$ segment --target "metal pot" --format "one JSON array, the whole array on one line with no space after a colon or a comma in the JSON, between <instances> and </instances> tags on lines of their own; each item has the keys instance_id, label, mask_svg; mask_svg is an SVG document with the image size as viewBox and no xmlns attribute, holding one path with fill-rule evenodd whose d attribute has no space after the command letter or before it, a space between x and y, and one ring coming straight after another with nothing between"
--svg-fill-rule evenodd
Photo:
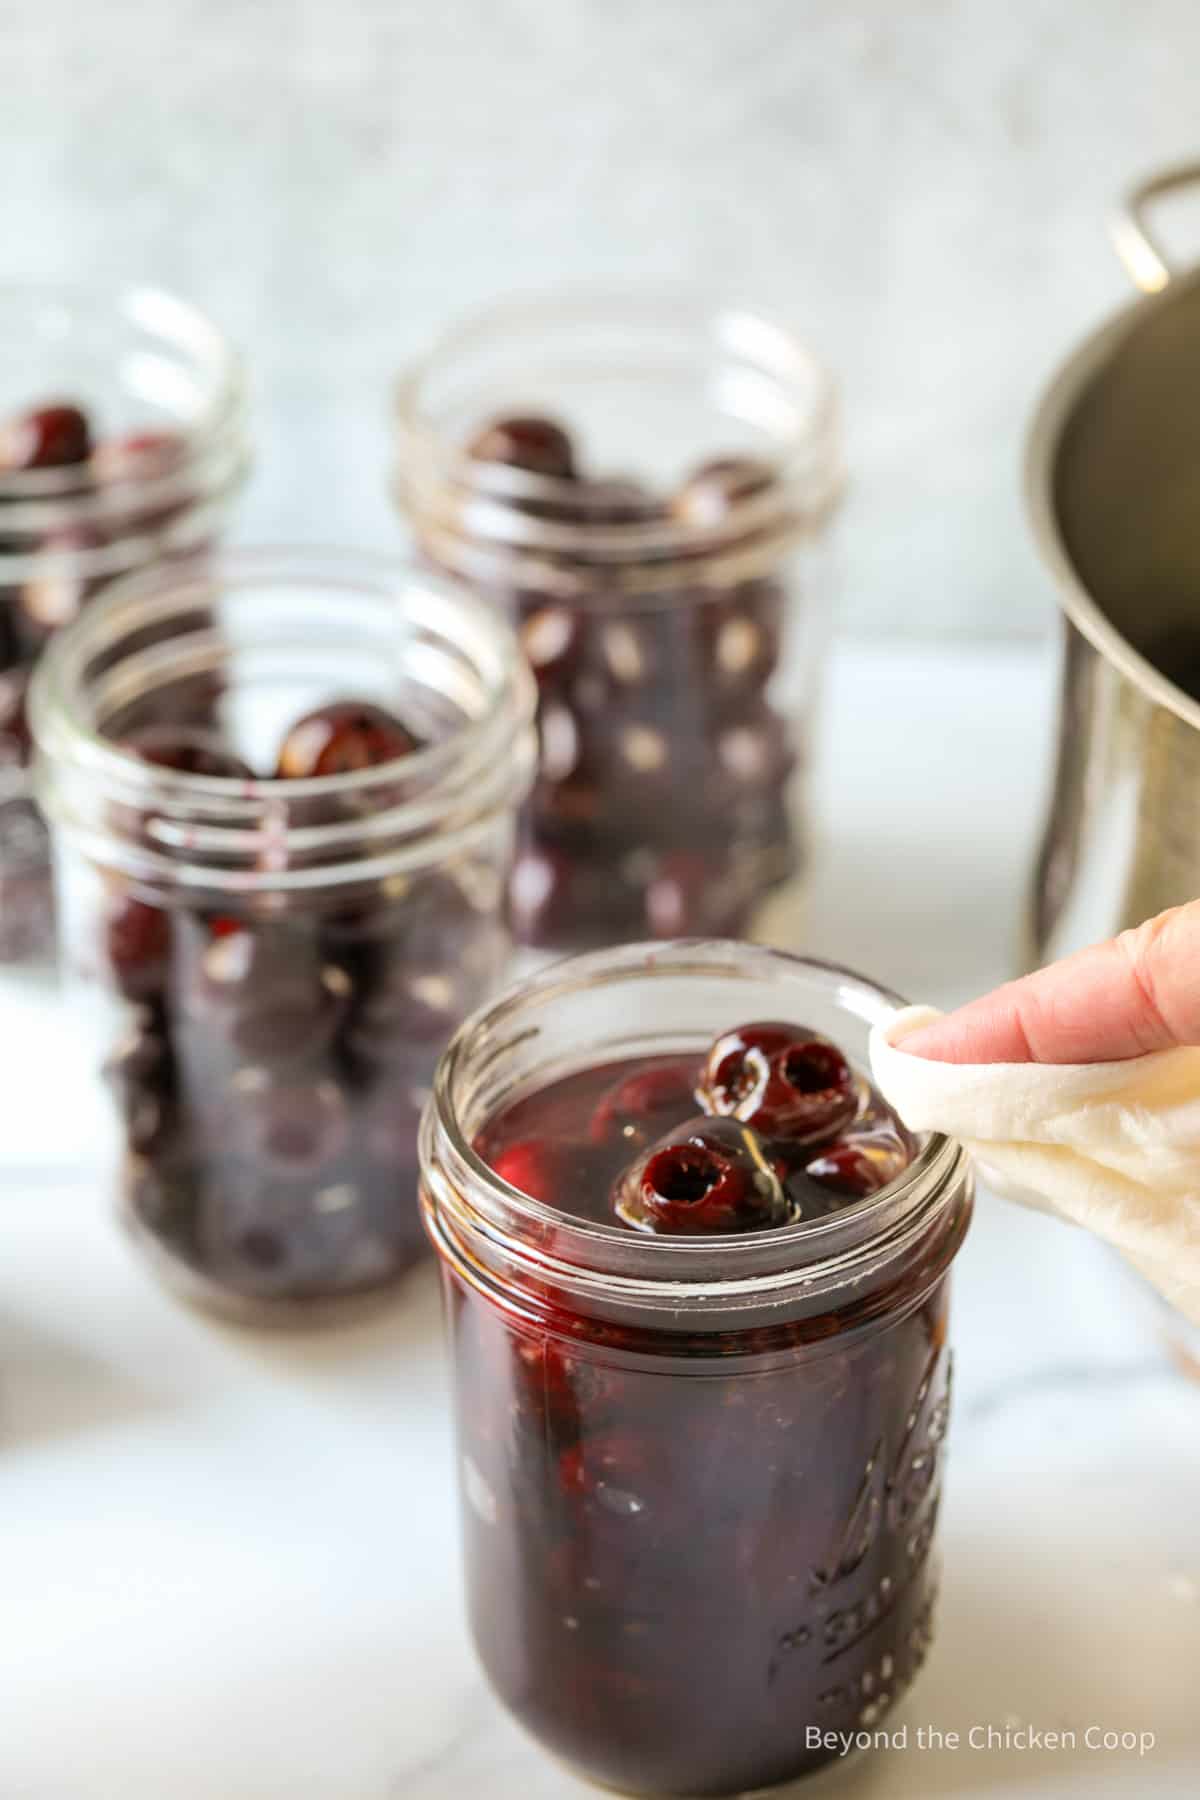
<instances>
[{"instance_id":1,"label":"metal pot","mask_svg":"<svg viewBox=\"0 0 1200 1800\"><path fill-rule=\"evenodd\" d=\"M1031 967L1200 894L1200 270L1178 276L1148 225L1149 208L1164 193L1200 183L1200 163L1158 173L1134 189L1113 220L1114 242L1131 276L1148 297L1132 303L1089 338L1053 380L1036 413L1026 454L1028 502L1039 547L1057 581L1065 634L1056 777L1031 895L1027 950Z\"/></svg>"}]
</instances>

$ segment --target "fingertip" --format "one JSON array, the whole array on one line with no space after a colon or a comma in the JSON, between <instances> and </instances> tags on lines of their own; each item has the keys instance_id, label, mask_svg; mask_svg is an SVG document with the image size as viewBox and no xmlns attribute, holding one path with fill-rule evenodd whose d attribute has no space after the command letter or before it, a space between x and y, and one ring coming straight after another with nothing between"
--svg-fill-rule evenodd
<instances>
[{"instance_id":1,"label":"fingertip","mask_svg":"<svg viewBox=\"0 0 1200 1800\"><path fill-rule=\"evenodd\" d=\"M904 1038L897 1047L905 1052L926 1060L954 1062L979 1060L969 1054L965 1056L961 1054L961 1033L956 1029L954 1019L950 1018L920 1028Z\"/></svg>"},{"instance_id":2,"label":"fingertip","mask_svg":"<svg viewBox=\"0 0 1200 1800\"><path fill-rule=\"evenodd\" d=\"M896 1047L901 1049L906 1053L929 1060L946 1060L942 1057L939 1046L944 1035L939 1029L941 1021L932 1025L922 1026L909 1035L904 1037Z\"/></svg>"},{"instance_id":3,"label":"fingertip","mask_svg":"<svg viewBox=\"0 0 1200 1800\"><path fill-rule=\"evenodd\" d=\"M1021 1023L1020 1010L1011 1003L1012 988L1005 987L970 1003L956 1011L922 1025L902 1039L898 1047L923 1059L958 1064L1032 1061L1032 1052Z\"/></svg>"}]
</instances>

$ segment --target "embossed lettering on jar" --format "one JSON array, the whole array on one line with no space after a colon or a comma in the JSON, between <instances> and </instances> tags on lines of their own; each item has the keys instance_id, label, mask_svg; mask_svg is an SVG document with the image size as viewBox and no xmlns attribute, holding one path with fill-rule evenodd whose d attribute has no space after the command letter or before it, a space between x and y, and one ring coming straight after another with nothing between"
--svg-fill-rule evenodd
<instances>
[{"instance_id":1,"label":"embossed lettering on jar","mask_svg":"<svg viewBox=\"0 0 1200 1800\"><path fill-rule=\"evenodd\" d=\"M899 1002L849 973L734 944L683 944L598 953L549 970L466 1024L443 1061L421 1135L425 1216L442 1261L453 1343L469 1612L479 1654L499 1697L552 1752L616 1790L657 1795L728 1795L788 1780L829 1760L807 1733L858 1730L882 1720L918 1672L930 1640L938 1579L933 1551L950 1387L947 1272L970 1218L970 1175L957 1145L909 1139L863 1076L868 1029ZM741 1049L788 1055L776 1039L785 1022L830 1098L819 1126L809 1109L760 1114L756 1126L721 1109Z\"/></svg>"},{"instance_id":2,"label":"embossed lettering on jar","mask_svg":"<svg viewBox=\"0 0 1200 1800\"><path fill-rule=\"evenodd\" d=\"M188 1296L239 1318L307 1318L314 1307L389 1286L425 1248L416 1199L416 1131L438 1054L457 1023L494 987L510 948L502 898L534 755L532 683L509 629L473 601L405 565L363 555L247 553L182 561L115 586L54 642L34 680L33 711L43 800L57 836L65 959L119 1117L116 1181L123 1217L162 1275Z\"/></svg>"}]
</instances>

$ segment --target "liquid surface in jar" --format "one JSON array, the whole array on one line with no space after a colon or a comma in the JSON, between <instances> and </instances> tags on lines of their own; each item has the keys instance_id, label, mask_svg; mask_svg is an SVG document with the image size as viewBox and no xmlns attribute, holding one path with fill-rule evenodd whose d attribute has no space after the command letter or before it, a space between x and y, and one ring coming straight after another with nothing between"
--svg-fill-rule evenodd
<instances>
[{"instance_id":1,"label":"liquid surface in jar","mask_svg":"<svg viewBox=\"0 0 1200 1800\"><path fill-rule=\"evenodd\" d=\"M569 1075L515 1102L488 1123L475 1147L493 1170L525 1194L581 1219L657 1235L718 1235L776 1228L827 1215L880 1190L903 1172L915 1153L914 1141L878 1093L829 1040L801 1025L767 1020L722 1033L703 1055L634 1058Z\"/></svg>"}]
</instances>

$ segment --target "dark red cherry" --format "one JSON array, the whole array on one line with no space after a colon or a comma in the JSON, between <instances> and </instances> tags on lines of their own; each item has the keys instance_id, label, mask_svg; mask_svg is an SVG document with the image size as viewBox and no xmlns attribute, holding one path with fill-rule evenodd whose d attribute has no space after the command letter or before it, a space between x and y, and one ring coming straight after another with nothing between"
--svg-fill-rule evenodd
<instances>
[{"instance_id":1,"label":"dark red cherry","mask_svg":"<svg viewBox=\"0 0 1200 1800\"><path fill-rule=\"evenodd\" d=\"M0 671L7 673L24 660L23 652L13 616L13 605L19 594L19 588L0 582ZM0 552L10 547L0 533Z\"/></svg>"},{"instance_id":2,"label":"dark red cherry","mask_svg":"<svg viewBox=\"0 0 1200 1800\"><path fill-rule=\"evenodd\" d=\"M524 1344L519 1352L524 1408L540 1445L574 1445L585 1426L592 1433L618 1415L628 1396L624 1375L605 1360L597 1360L596 1346L619 1337L617 1330L590 1320L595 1333L588 1344L578 1346L568 1339L545 1335Z\"/></svg>"},{"instance_id":3,"label":"dark red cherry","mask_svg":"<svg viewBox=\"0 0 1200 1800\"><path fill-rule=\"evenodd\" d=\"M323 956L346 973L354 992L346 1037L350 1048L373 1063L405 1059L410 1047L446 1037L477 996L482 975L501 952L496 947L502 931L492 912L499 897L499 883L490 870L463 863L457 870L433 871L386 896L364 897L361 904L334 911L323 920L320 937Z\"/></svg>"},{"instance_id":4,"label":"dark red cherry","mask_svg":"<svg viewBox=\"0 0 1200 1800\"><path fill-rule=\"evenodd\" d=\"M246 925L221 914L205 922L193 917L187 921L191 967L181 1000L181 1012L221 1035L238 1064L266 1065L273 1070L301 1062L313 1063L324 1054L344 1021L352 987L347 972L334 963L320 964L308 939L279 927Z\"/></svg>"},{"instance_id":5,"label":"dark red cherry","mask_svg":"<svg viewBox=\"0 0 1200 1800\"><path fill-rule=\"evenodd\" d=\"M563 607L550 605L537 608L525 615L520 628L521 643L539 686L545 688L559 685L572 671L577 660L582 634L582 622L578 615Z\"/></svg>"},{"instance_id":6,"label":"dark red cherry","mask_svg":"<svg viewBox=\"0 0 1200 1800\"><path fill-rule=\"evenodd\" d=\"M575 865L567 853L548 847L533 845L519 852L513 867L509 885L509 912L514 932L519 941L536 943L570 931L573 920L572 890L575 876Z\"/></svg>"},{"instance_id":7,"label":"dark red cherry","mask_svg":"<svg viewBox=\"0 0 1200 1800\"><path fill-rule=\"evenodd\" d=\"M769 1164L754 1132L736 1120L704 1118L690 1120L662 1139L616 1181L612 1198L616 1215L635 1230L664 1235L715 1235L766 1229L786 1224L795 1216L776 1171Z\"/></svg>"},{"instance_id":8,"label":"dark red cherry","mask_svg":"<svg viewBox=\"0 0 1200 1800\"><path fill-rule=\"evenodd\" d=\"M162 723L148 726L122 741L122 747L146 762L186 775L241 780L253 779L253 772L243 760L227 747L219 733L203 727Z\"/></svg>"},{"instance_id":9,"label":"dark red cherry","mask_svg":"<svg viewBox=\"0 0 1200 1800\"><path fill-rule=\"evenodd\" d=\"M415 1045L439 1045L448 1039L466 1011L452 962L439 965L417 957L410 960L400 956L382 971L379 978L357 1001L345 1036L348 1049L370 1065L385 1065L410 1059Z\"/></svg>"},{"instance_id":10,"label":"dark red cherry","mask_svg":"<svg viewBox=\"0 0 1200 1800\"><path fill-rule=\"evenodd\" d=\"M170 915L164 907L147 903L131 895L115 896L108 909L105 926L105 945L108 966L118 988L127 998L141 1002L159 1000L165 988L170 941Z\"/></svg>"},{"instance_id":11,"label":"dark red cherry","mask_svg":"<svg viewBox=\"0 0 1200 1800\"><path fill-rule=\"evenodd\" d=\"M19 596L18 628L34 653L50 634L72 622L101 585L95 576L86 572L89 560L104 543L103 535L94 527L77 525L59 529L45 535L39 547L34 572L22 585Z\"/></svg>"},{"instance_id":12,"label":"dark red cherry","mask_svg":"<svg viewBox=\"0 0 1200 1800\"><path fill-rule=\"evenodd\" d=\"M379 705L359 701L336 702L309 713L295 723L288 732L280 749L276 774L280 779L302 779L343 774L380 766L409 755L420 747L419 741L398 718Z\"/></svg>"},{"instance_id":13,"label":"dark red cherry","mask_svg":"<svg viewBox=\"0 0 1200 1800\"><path fill-rule=\"evenodd\" d=\"M138 1022L104 1065L103 1073L117 1103L129 1147L139 1155L149 1155L163 1142L171 1123L171 1107L174 1085L174 1066L169 1047L163 1034L153 1024Z\"/></svg>"},{"instance_id":14,"label":"dark red cherry","mask_svg":"<svg viewBox=\"0 0 1200 1800\"><path fill-rule=\"evenodd\" d=\"M716 596L710 591L695 612L702 656L711 681L715 701L723 707L753 708L779 664L786 607L784 592L780 585L767 579L739 584L727 593Z\"/></svg>"},{"instance_id":15,"label":"dark red cherry","mask_svg":"<svg viewBox=\"0 0 1200 1800\"><path fill-rule=\"evenodd\" d=\"M581 484L577 496L573 496L573 514L581 524L601 526L645 524L663 516L663 508L658 498L636 480L629 478L599 478Z\"/></svg>"},{"instance_id":16,"label":"dark red cherry","mask_svg":"<svg viewBox=\"0 0 1200 1800\"><path fill-rule=\"evenodd\" d=\"M31 739L26 710L26 699L30 672L30 666L14 666L0 673L0 766L27 763L31 748Z\"/></svg>"},{"instance_id":17,"label":"dark red cherry","mask_svg":"<svg viewBox=\"0 0 1200 1800\"><path fill-rule=\"evenodd\" d=\"M607 1092L597 1106L589 1125L589 1138L597 1145L626 1145L632 1150L644 1149L656 1140L672 1121L693 1112L697 1070L693 1063L678 1062L650 1068L624 1078Z\"/></svg>"},{"instance_id":18,"label":"dark red cherry","mask_svg":"<svg viewBox=\"0 0 1200 1800\"><path fill-rule=\"evenodd\" d=\"M859 1098L851 1069L837 1047L799 1027L766 1021L736 1028L716 1039L704 1067L698 1092L702 1103L712 1114L730 1116L753 1126L762 1135L814 1143L836 1134L855 1115Z\"/></svg>"},{"instance_id":19,"label":"dark red cherry","mask_svg":"<svg viewBox=\"0 0 1200 1800\"><path fill-rule=\"evenodd\" d=\"M513 1187L532 1198L549 1204L561 1199L561 1183L564 1163L563 1146L541 1139L529 1139L516 1141L488 1158L494 1172Z\"/></svg>"},{"instance_id":20,"label":"dark red cherry","mask_svg":"<svg viewBox=\"0 0 1200 1800\"><path fill-rule=\"evenodd\" d=\"M840 1143L828 1146L805 1164L805 1174L812 1181L836 1194L852 1198L865 1198L886 1186L904 1166L902 1161L895 1164L886 1155L872 1156L868 1150L852 1143Z\"/></svg>"},{"instance_id":21,"label":"dark red cherry","mask_svg":"<svg viewBox=\"0 0 1200 1800\"><path fill-rule=\"evenodd\" d=\"M530 415L502 417L485 426L469 443L467 453L473 460L503 464L543 477L570 480L576 473L573 447L568 433L553 420Z\"/></svg>"},{"instance_id":22,"label":"dark red cherry","mask_svg":"<svg viewBox=\"0 0 1200 1800\"><path fill-rule=\"evenodd\" d=\"M348 986L343 972L334 968L323 970L317 980L306 980L301 973L265 988L259 997L238 1013L231 1025L230 1040L236 1052L250 1063L261 1062L277 1066L296 1061L314 1061L328 1047L346 1011Z\"/></svg>"},{"instance_id":23,"label":"dark red cherry","mask_svg":"<svg viewBox=\"0 0 1200 1800\"><path fill-rule=\"evenodd\" d=\"M72 404L55 404L30 410L10 420L0 431L0 468L16 472L56 468L75 465L88 461L92 447L90 426L84 413Z\"/></svg>"},{"instance_id":24,"label":"dark red cherry","mask_svg":"<svg viewBox=\"0 0 1200 1800\"><path fill-rule=\"evenodd\" d=\"M234 1291L281 1299L331 1294L381 1275L377 1247L364 1214L361 1194L352 1180L340 1178L340 1169L329 1170L325 1183L305 1173L266 1169L256 1162L227 1161L211 1173L196 1173L192 1181L197 1259L203 1272Z\"/></svg>"},{"instance_id":25,"label":"dark red cherry","mask_svg":"<svg viewBox=\"0 0 1200 1800\"><path fill-rule=\"evenodd\" d=\"M381 1080L357 1109L354 1122L355 1145L365 1149L367 1164L380 1171L390 1172L397 1180L405 1180L415 1170L417 1161L416 1149L423 1102L429 1092L426 1085Z\"/></svg>"},{"instance_id":26,"label":"dark red cherry","mask_svg":"<svg viewBox=\"0 0 1200 1800\"><path fill-rule=\"evenodd\" d=\"M710 1049L700 1076L699 1094L705 1110L717 1115L741 1116L738 1108L751 1101L755 1092L765 1079L769 1058L793 1043L798 1035L795 1028L785 1023L765 1022L734 1028L718 1037Z\"/></svg>"},{"instance_id":27,"label":"dark red cherry","mask_svg":"<svg viewBox=\"0 0 1200 1800\"><path fill-rule=\"evenodd\" d=\"M736 904L730 891L728 870L717 857L694 851L673 851L663 858L645 890L646 929L657 939L707 935L735 935L743 908Z\"/></svg>"},{"instance_id":28,"label":"dark red cherry","mask_svg":"<svg viewBox=\"0 0 1200 1800\"><path fill-rule=\"evenodd\" d=\"M712 459L698 466L688 477L673 497L671 503L672 514L683 523L703 530L721 525L738 505L766 491L774 477L770 465L755 458L730 456Z\"/></svg>"},{"instance_id":29,"label":"dark red cherry","mask_svg":"<svg viewBox=\"0 0 1200 1800\"><path fill-rule=\"evenodd\" d=\"M658 1486L669 1462L660 1440L619 1430L590 1433L560 1452L558 1464L559 1480L564 1493L595 1502L614 1516L613 1525L636 1518L644 1509L647 1490Z\"/></svg>"},{"instance_id":30,"label":"dark red cherry","mask_svg":"<svg viewBox=\"0 0 1200 1800\"><path fill-rule=\"evenodd\" d=\"M246 1271L261 1277L267 1277L280 1272L287 1272L288 1250L286 1236L272 1225L242 1224L231 1246L234 1263L240 1262ZM212 1233L206 1236L207 1247L211 1249ZM219 1260L223 1267L224 1256Z\"/></svg>"},{"instance_id":31,"label":"dark red cherry","mask_svg":"<svg viewBox=\"0 0 1200 1800\"><path fill-rule=\"evenodd\" d=\"M345 1147L348 1133L347 1106L337 1084L328 1080L277 1087L271 1084L264 1070L246 1069L235 1078L235 1094L230 1102L249 1127L249 1152L256 1163L284 1175L317 1174L333 1163Z\"/></svg>"},{"instance_id":32,"label":"dark red cherry","mask_svg":"<svg viewBox=\"0 0 1200 1800\"><path fill-rule=\"evenodd\" d=\"M290 942L274 931L248 924L229 914L202 915L193 911L180 920L199 971L183 997L184 1011L201 1010L214 1006L235 1006L248 1009L259 1005L267 990L286 974Z\"/></svg>"}]
</instances>

